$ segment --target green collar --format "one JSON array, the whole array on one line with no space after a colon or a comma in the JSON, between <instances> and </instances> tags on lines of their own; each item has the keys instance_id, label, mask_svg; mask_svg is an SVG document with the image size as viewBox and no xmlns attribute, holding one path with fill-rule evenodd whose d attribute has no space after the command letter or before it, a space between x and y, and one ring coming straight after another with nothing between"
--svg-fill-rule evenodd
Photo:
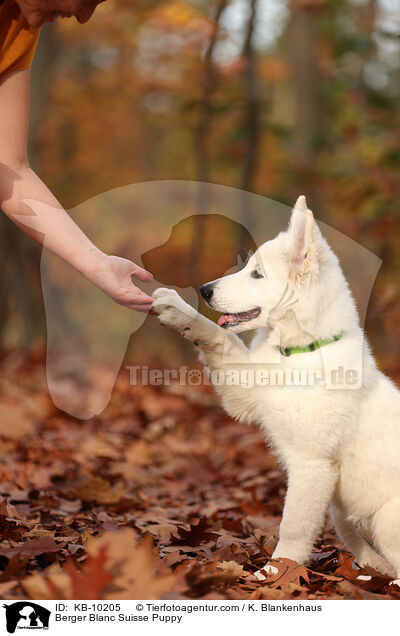
<instances>
[{"instance_id":1,"label":"green collar","mask_svg":"<svg viewBox=\"0 0 400 636\"><path fill-rule=\"evenodd\" d=\"M343 335L343 331L341 331L335 335L331 338L322 339L314 341L310 344L303 347L299 346L291 347L280 347L280 351L281 355L287 357L293 354L305 353L314 351L324 346L336 341L340 340Z\"/></svg>"}]
</instances>

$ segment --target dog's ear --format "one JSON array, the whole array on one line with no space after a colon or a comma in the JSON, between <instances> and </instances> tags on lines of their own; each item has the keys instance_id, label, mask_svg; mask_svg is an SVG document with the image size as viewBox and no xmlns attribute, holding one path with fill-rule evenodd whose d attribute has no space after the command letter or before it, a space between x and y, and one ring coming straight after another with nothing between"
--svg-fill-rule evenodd
<instances>
[{"instance_id":1,"label":"dog's ear","mask_svg":"<svg viewBox=\"0 0 400 636\"><path fill-rule=\"evenodd\" d=\"M317 248L318 241L321 235L314 219L312 212L308 209L305 196L301 195L297 200L292 213L287 233L289 241L289 258L294 277L306 275L309 271L313 269L313 264L316 265L315 261L317 254Z\"/></svg>"}]
</instances>

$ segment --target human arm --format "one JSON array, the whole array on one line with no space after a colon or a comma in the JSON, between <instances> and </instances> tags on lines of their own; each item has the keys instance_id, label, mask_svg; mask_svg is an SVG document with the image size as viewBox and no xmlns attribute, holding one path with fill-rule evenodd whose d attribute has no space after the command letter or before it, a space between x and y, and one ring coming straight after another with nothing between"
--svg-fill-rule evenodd
<instances>
[{"instance_id":1,"label":"human arm","mask_svg":"<svg viewBox=\"0 0 400 636\"><path fill-rule=\"evenodd\" d=\"M145 282L151 280L152 275L129 260L106 254L97 248L71 218L41 180L30 167L27 155L27 145L30 93L30 68L7 75L0 86L0 207L16 225L32 238L62 258L118 303L139 311L149 311L153 299L133 284L131 279L132 275L139 280Z\"/></svg>"}]
</instances>

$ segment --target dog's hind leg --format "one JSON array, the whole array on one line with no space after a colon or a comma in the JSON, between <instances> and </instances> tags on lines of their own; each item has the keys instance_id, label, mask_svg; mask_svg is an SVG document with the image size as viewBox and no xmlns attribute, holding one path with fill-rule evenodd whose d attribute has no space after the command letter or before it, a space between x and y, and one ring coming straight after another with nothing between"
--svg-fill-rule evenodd
<instances>
[{"instance_id":1,"label":"dog's hind leg","mask_svg":"<svg viewBox=\"0 0 400 636\"><path fill-rule=\"evenodd\" d=\"M332 504L330 509L331 517L337 533L346 548L350 550L354 556L355 562L358 566L362 567L369 566L386 575L391 576L396 575L390 564L364 537L358 530L354 524L346 518L344 511L339 507Z\"/></svg>"}]
</instances>

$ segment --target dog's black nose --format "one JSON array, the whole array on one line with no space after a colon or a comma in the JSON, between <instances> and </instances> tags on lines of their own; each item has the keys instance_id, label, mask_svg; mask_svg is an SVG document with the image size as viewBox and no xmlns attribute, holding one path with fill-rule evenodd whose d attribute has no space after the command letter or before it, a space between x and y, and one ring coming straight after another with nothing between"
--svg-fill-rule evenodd
<instances>
[{"instance_id":1,"label":"dog's black nose","mask_svg":"<svg viewBox=\"0 0 400 636\"><path fill-rule=\"evenodd\" d=\"M211 282L200 287L200 292L206 302L209 302L213 295L213 285Z\"/></svg>"}]
</instances>

